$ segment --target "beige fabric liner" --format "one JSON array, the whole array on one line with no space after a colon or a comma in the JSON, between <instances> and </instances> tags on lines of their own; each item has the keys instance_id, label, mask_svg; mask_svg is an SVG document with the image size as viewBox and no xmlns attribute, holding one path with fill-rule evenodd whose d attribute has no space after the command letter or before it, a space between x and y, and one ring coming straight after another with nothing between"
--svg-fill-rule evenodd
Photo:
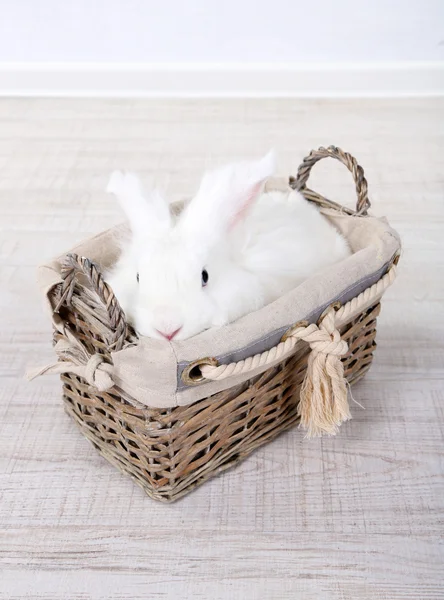
<instances>
[{"instance_id":1,"label":"beige fabric liner","mask_svg":"<svg viewBox=\"0 0 444 600\"><path fill-rule=\"evenodd\" d=\"M112 376L115 383L142 404L154 407L172 407L191 403L242 382L256 373L251 373L227 379L184 388L178 386L178 365L206 357L223 357L248 346L281 328L286 328L314 313L317 308L331 302L356 282L371 276L389 262L400 248L399 236L388 224L385 218L363 217L353 217L328 209L321 210L347 239L353 252L352 256L334 266L319 272L274 302L227 325L205 331L187 340L172 342L141 337L138 345L112 353L114 367ZM95 236L76 247L71 252L87 257L100 266L102 271L110 267L118 256L118 240L127 225L121 225ZM39 284L47 299L51 289L61 281L61 258L39 268ZM286 183L277 185L273 184L273 188L286 187Z\"/></svg>"}]
</instances>

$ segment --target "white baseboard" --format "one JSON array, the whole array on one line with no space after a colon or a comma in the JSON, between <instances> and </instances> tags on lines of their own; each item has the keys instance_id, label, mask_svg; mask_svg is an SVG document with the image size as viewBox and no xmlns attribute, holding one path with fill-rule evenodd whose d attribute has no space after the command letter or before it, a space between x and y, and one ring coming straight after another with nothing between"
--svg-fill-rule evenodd
<instances>
[{"instance_id":1,"label":"white baseboard","mask_svg":"<svg viewBox=\"0 0 444 600\"><path fill-rule=\"evenodd\" d=\"M0 63L0 96L73 97L376 97L439 96L444 95L444 62L397 62L391 63L360 63L250 64L163 64L93 63Z\"/></svg>"}]
</instances>

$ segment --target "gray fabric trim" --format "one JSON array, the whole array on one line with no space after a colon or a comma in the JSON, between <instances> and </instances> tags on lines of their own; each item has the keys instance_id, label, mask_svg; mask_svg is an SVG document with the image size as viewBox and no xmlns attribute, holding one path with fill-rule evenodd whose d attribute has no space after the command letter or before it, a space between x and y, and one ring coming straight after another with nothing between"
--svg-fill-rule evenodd
<instances>
[{"instance_id":1,"label":"gray fabric trim","mask_svg":"<svg viewBox=\"0 0 444 600\"><path fill-rule=\"evenodd\" d=\"M228 364L232 362L237 362L246 358L263 352L270 349L279 343L283 335L293 324L293 322L268 334L264 337L247 346L229 353L215 357L220 364ZM333 298L328 302L313 311L303 319L311 323L315 323L326 308L336 301L340 301L343 305L378 281L387 271L392 262L393 258L374 273L360 280L347 288L337 297ZM183 371L190 363L190 361L180 361L177 366L177 391L207 383L206 381L190 386L184 383L181 376Z\"/></svg>"}]
</instances>

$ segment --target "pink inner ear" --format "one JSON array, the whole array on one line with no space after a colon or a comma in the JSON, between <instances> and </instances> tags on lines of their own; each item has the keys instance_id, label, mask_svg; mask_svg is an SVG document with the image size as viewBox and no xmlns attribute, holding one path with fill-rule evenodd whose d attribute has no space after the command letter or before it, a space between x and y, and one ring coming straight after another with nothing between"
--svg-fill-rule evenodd
<instances>
[{"instance_id":1,"label":"pink inner ear","mask_svg":"<svg viewBox=\"0 0 444 600\"><path fill-rule=\"evenodd\" d=\"M260 181L250 188L245 198L243 203L238 210L234 215L230 221L229 230L236 226L245 216L251 206L257 197L263 187L264 181Z\"/></svg>"}]
</instances>

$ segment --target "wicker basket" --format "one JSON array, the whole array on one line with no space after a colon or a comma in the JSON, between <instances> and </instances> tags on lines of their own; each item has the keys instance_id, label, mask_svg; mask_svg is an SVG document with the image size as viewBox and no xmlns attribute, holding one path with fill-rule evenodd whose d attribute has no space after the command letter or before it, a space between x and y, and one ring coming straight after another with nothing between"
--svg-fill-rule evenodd
<instances>
[{"instance_id":1,"label":"wicker basket","mask_svg":"<svg viewBox=\"0 0 444 600\"><path fill-rule=\"evenodd\" d=\"M174 501L222 470L231 467L283 431L299 422L298 404L312 344L304 342L301 337L288 356L288 350L283 359L261 369L240 383L187 405L168 408L147 407L116 385L101 392L88 376L80 376L74 369L61 375L65 408L84 434L107 460L136 481L150 497L166 502ZM66 258L62 276L63 282L53 288L49 298L58 322L54 337L55 343L74 338L88 357L99 356L104 365L112 365L111 352L137 344L137 336L127 324L123 313L111 289L102 278L97 265L79 255L71 254ZM362 169L351 156L334 147L313 151L300 166L296 179L290 178L290 185L303 193L307 199L327 208L336 210L365 219L369 205L366 182ZM369 295L361 311L343 314L338 330L349 348L342 359L345 377L351 385L362 377L370 367L375 348L376 320L380 310L379 300L386 284ZM311 167L320 159L328 156L338 159L348 167L354 177L358 199L356 212L338 205L307 189L306 183ZM195 361L182 375L193 384L204 378L205 368L212 365L212 360ZM299 332L307 323L298 323L296 328ZM386 282L391 264L385 274ZM398 253L391 262L397 262ZM333 306L330 313L338 308Z\"/></svg>"}]
</instances>

